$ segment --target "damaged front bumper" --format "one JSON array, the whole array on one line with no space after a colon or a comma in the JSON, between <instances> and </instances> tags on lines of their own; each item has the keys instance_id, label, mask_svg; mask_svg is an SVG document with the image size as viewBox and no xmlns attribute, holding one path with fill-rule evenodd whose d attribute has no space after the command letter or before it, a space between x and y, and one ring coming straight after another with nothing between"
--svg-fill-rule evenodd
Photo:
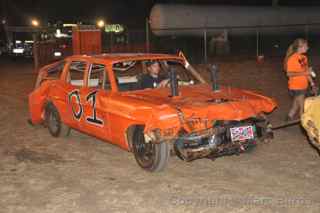
<instances>
[{"instance_id":1,"label":"damaged front bumper","mask_svg":"<svg viewBox=\"0 0 320 213\"><path fill-rule=\"evenodd\" d=\"M239 154L250 150L256 146L258 139L264 140L273 138L273 133L270 127L267 122L260 122L248 121L240 122L236 121L232 122L233 121L223 124L216 125L215 127L198 132L189 134L183 134L178 138L174 140L174 149L177 155L182 159L186 161L191 161L197 159L206 157L213 159L221 156L228 155Z\"/></svg>"}]
</instances>

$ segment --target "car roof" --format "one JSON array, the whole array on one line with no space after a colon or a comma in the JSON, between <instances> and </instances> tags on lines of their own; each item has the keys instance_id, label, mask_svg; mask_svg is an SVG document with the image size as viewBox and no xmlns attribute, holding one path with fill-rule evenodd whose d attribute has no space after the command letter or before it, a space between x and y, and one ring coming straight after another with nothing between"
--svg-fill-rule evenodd
<instances>
[{"instance_id":1,"label":"car roof","mask_svg":"<svg viewBox=\"0 0 320 213\"><path fill-rule=\"evenodd\" d=\"M175 55L166 54L142 53L102 53L104 54L90 55L75 55L67 57L67 59L74 60L83 60L94 61L98 61L106 63L110 63L112 64L124 61L137 60L167 60L169 59L174 60L178 60L182 61L184 60L181 56Z\"/></svg>"}]
</instances>

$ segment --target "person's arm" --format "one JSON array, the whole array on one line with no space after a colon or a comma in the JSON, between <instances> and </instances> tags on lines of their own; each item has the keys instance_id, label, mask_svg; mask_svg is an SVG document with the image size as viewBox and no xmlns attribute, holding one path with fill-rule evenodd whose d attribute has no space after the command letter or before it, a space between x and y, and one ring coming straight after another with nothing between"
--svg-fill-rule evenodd
<instances>
[{"instance_id":1,"label":"person's arm","mask_svg":"<svg viewBox=\"0 0 320 213\"><path fill-rule=\"evenodd\" d=\"M308 80L311 88L311 90L313 94L314 95L318 95L318 88L315 84L310 74L308 77Z\"/></svg>"},{"instance_id":2,"label":"person's arm","mask_svg":"<svg viewBox=\"0 0 320 213\"><path fill-rule=\"evenodd\" d=\"M314 82L311 76L309 74L308 79L309 82L311 87L315 86Z\"/></svg>"},{"instance_id":3,"label":"person's arm","mask_svg":"<svg viewBox=\"0 0 320 213\"><path fill-rule=\"evenodd\" d=\"M170 79L169 78L168 74L163 74L165 75L161 75L159 78L160 81L157 87L167 87Z\"/></svg>"},{"instance_id":4,"label":"person's arm","mask_svg":"<svg viewBox=\"0 0 320 213\"><path fill-rule=\"evenodd\" d=\"M158 87L164 87L168 86L169 82L170 79L166 79L162 80L159 84Z\"/></svg>"},{"instance_id":5,"label":"person's arm","mask_svg":"<svg viewBox=\"0 0 320 213\"><path fill-rule=\"evenodd\" d=\"M315 88L315 84L313 79L311 75L312 69L313 68L309 68L308 71L309 74L307 78L308 78L308 81L313 91Z\"/></svg>"}]
</instances>

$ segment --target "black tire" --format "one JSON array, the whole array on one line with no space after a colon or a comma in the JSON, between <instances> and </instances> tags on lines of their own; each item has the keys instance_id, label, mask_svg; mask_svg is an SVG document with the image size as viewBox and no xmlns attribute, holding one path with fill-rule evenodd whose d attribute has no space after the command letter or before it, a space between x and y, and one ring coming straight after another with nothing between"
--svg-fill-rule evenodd
<instances>
[{"instance_id":1,"label":"black tire","mask_svg":"<svg viewBox=\"0 0 320 213\"><path fill-rule=\"evenodd\" d=\"M170 147L168 143L164 142L157 144L151 142L147 143L145 141L143 130L145 128L141 127L137 127L133 135L132 149L135 157L136 161L140 167L147 171L152 172L158 172L163 170L166 166L168 162L170 155Z\"/></svg>"},{"instance_id":2,"label":"black tire","mask_svg":"<svg viewBox=\"0 0 320 213\"><path fill-rule=\"evenodd\" d=\"M70 133L70 127L66 126L62 121L59 113L55 106L53 104L49 103L46 107L45 112L45 120L46 126L47 126L50 133L53 137L64 137L69 135Z\"/></svg>"}]
</instances>

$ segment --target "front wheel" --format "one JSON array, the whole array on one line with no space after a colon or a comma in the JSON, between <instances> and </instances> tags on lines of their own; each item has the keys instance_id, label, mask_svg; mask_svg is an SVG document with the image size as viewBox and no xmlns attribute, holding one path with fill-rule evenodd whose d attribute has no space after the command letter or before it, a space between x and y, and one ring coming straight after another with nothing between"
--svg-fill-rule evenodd
<instances>
[{"instance_id":1,"label":"front wheel","mask_svg":"<svg viewBox=\"0 0 320 213\"><path fill-rule=\"evenodd\" d=\"M143 127L137 127L137 128L134 133L133 138L132 146L134 155L137 162L140 167L147 171L152 172L158 172L163 170L166 166L168 162L170 154L170 148L169 144L165 142L159 143L146 142L144 136Z\"/></svg>"},{"instance_id":2,"label":"front wheel","mask_svg":"<svg viewBox=\"0 0 320 213\"><path fill-rule=\"evenodd\" d=\"M50 103L46 106L45 113L45 122L51 135L54 137L64 136L68 136L70 132L70 128L63 123L61 119L61 117L58 111L54 105Z\"/></svg>"}]
</instances>

